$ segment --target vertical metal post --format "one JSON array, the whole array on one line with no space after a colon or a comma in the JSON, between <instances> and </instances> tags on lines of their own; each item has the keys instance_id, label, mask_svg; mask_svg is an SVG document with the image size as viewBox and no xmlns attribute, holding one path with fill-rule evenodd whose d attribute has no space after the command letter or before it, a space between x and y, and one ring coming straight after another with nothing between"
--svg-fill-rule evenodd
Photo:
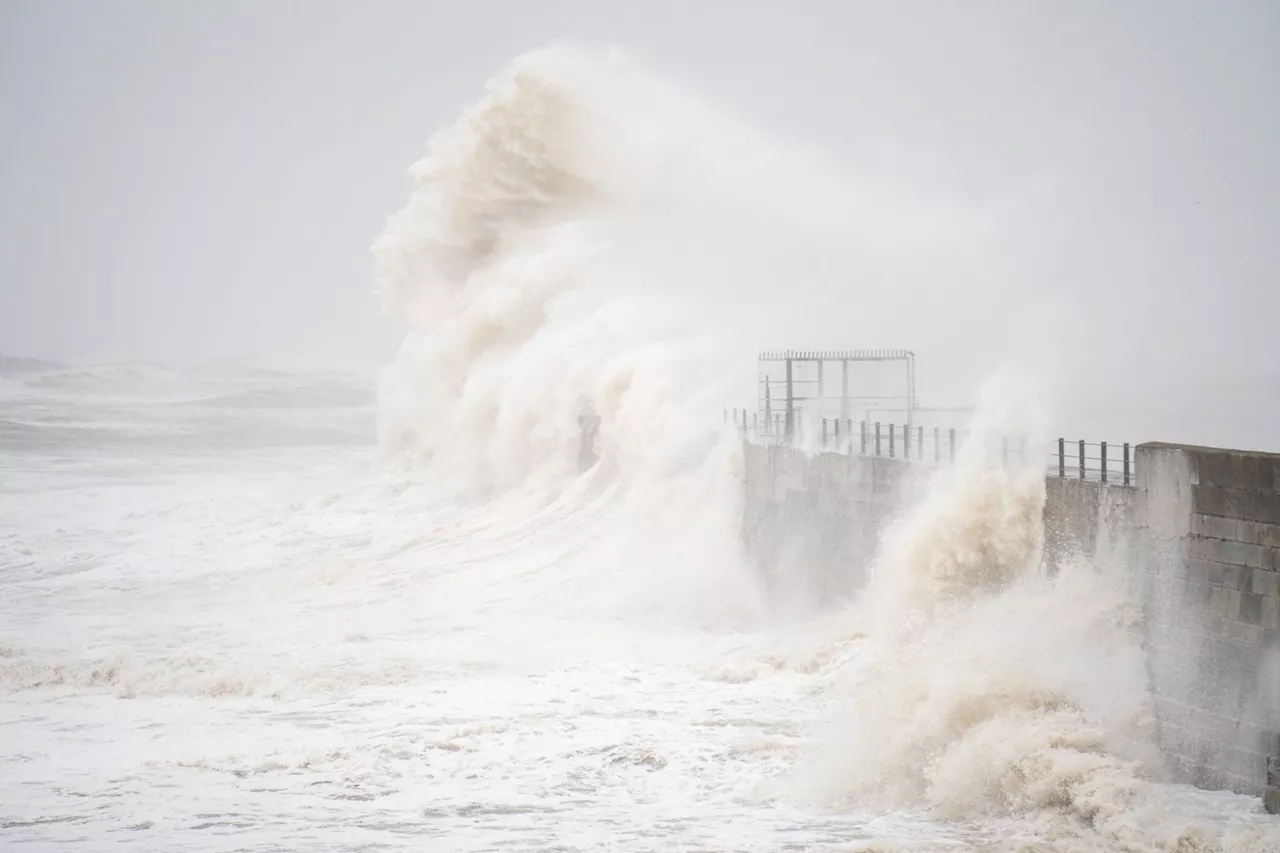
<instances>
[{"instance_id":1,"label":"vertical metal post","mask_svg":"<svg viewBox=\"0 0 1280 853\"><path fill-rule=\"evenodd\" d=\"M1103 441L1100 445L1100 467L1101 482L1105 484L1107 481L1107 442Z\"/></svg>"},{"instance_id":2,"label":"vertical metal post","mask_svg":"<svg viewBox=\"0 0 1280 853\"><path fill-rule=\"evenodd\" d=\"M867 452L868 433L866 421L860 421L860 453L865 456Z\"/></svg>"},{"instance_id":3,"label":"vertical metal post","mask_svg":"<svg viewBox=\"0 0 1280 853\"><path fill-rule=\"evenodd\" d=\"M903 457L905 461L910 459L910 426L904 426L903 449L904 455Z\"/></svg>"},{"instance_id":4,"label":"vertical metal post","mask_svg":"<svg viewBox=\"0 0 1280 853\"><path fill-rule=\"evenodd\" d=\"M1058 476L1061 478L1065 478L1065 440L1061 436L1058 440Z\"/></svg>"},{"instance_id":5,"label":"vertical metal post","mask_svg":"<svg viewBox=\"0 0 1280 853\"><path fill-rule=\"evenodd\" d=\"M896 428L891 422L888 426L889 444L889 458L895 458L895 438Z\"/></svg>"},{"instance_id":6,"label":"vertical metal post","mask_svg":"<svg viewBox=\"0 0 1280 853\"><path fill-rule=\"evenodd\" d=\"M825 449L827 446L827 434L828 418L823 417L821 421L822 427L822 432L821 447Z\"/></svg>"},{"instance_id":7,"label":"vertical metal post","mask_svg":"<svg viewBox=\"0 0 1280 853\"><path fill-rule=\"evenodd\" d=\"M752 413L752 431L753 441L759 442L759 413Z\"/></svg>"},{"instance_id":8,"label":"vertical metal post","mask_svg":"<svg viewBox=\"0 0 1280 853\"><path fill-rule=\"evenodd\" d=\"M1123 444L1123 483L1126 487L1130 485L1130 446L1127 442Z\"/></svg>"},{"instance_id":9,"label":"vertical metal post","mask_svg":"<svg viewBox=\"0 0 1280 853\"><path fill-rule=\"evenodd\" d=\"M881 437L880 422L875 422L875 454L877 457L881 455Z\"/></svg>"},{"instance_id":10,"label":"vertical metal post","mask_svg":"<svg viewBox=\"0 0 1280 853\"><path fill-rule=\"evenodd\" d=\"M924 457L924 428L922 425L917 427L917 458L923 462Z\"/></svg>"},{"instance_id":11,"label":"vertical metal post","mask_svg":"<svg viewBox=\"0 0 1280 853\"><path fill-rule=\"evenodd\" d=\"M824 362L821 357L821 353L818 353L817 370L817 386L818 410L819 414L826 412L826 405L824 375Z\"/></svg>"},{"instance_id":12,"label":"vertical metal post","mask_svg":"<svg viewBox=\"0 0 1280 853\"><path fill-rule=\"evenodd\" d=\"M744 437L748 434L748 429L747 410L744 408L742 411L741 432Z\"/></svg>"},{"instance_id":13,"label":"vertical metal post","mask_svg":"<svg viewBox=\"0 0 1280 853\"><path fill-rule=\"evenodd\" d=\"M910 351L905 352L907 371L907 392L908 428L914 423L915 410L917 406L915 386L915 368L914 353Z\"/></svg>"},{"instance_id":14,"label":"vertical metal post","mask_svg":"<svg viewBox=\"0 0 1280 853\"><path fill-rule=\"evenodd\" d=\"M841 419L849 419L848 402L848 384L849 360L846 358L841 360L842 367L841 378L841 396L840 411L839 415Z\"/></svg>"},{"instance_id":15,"label":"vertical metal post","mask_svg":"<svg viewBox=\"0 0 1280 853\"><path fill-rule=\"evenodd\" d=\"M1085 440L1079 440L1078 445L1078 454L1079 478L1082 480L1086 479L1086 467L1085 444Z\"/></svg>"},{"instance_id":16,"label":"vertical metal post","mask_svg":"<svg viewBox=\"0 0 1280 853\"><path fill-rule=\"evenodd\" d=\"M840 419L837 418L834 422L834 442L836 451L839 452L842 450L840 426Z\"/></svg>"},{"instance_id":17,"label":"vertical metal post","mask_svg":"<svg viewBox=\"0 0 1280 853\"><path fill-rule=\"evenodd\" d=\"M786 443L790 444L793 436L794 428L794 394L793 371L793 362L788 351L785 361L786 402L785 415L785 435Z\"/></svg>"},{"instance_id":18,"label":"vertical metal post","mask_svg":"<svg viewBox=\"0 0 1280 853\"><path fill-rule=\"evenodd\" d=\"M935 462L940 462L941 456L941 446L940 427L934 427L935 457Z\"/></svg>"},{"instance_id":19,"label":"vertical metal post","mask_svg":"<svg viewBox=\"0 0 1280 853\"><path fill-rule=\"evenodd\" d=\"M771 388L771 381L766 375L765 384L764 407L764 421L767 429L772 430L774 421L773 419L771 395L770 386Z\"/></svg>"},{"instance_id":20,"label":"vertical metal post","mask_svg":"<svg viewBox=\"0 0 1280 853\"><path fill-rule=\"evenodd\" d=\"M955 428L950 428L949 433L949 458L951 462L954 462L956 457L956 432Z\"/></svg>"}]
</instances>

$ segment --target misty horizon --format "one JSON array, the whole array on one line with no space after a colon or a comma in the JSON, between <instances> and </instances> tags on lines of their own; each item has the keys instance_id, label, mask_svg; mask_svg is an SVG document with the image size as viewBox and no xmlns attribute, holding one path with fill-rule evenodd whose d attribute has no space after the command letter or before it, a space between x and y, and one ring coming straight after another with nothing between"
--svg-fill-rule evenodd
<instances>
[{"instance_id":1,"label":"misty horizon","mask_svg":"<svg viewBox=\"0 0 1280 853\"><path fill-rule=\"evenodd\" d=\"M8 131L3 137L0 353L78 363L264 363L374 371L391 360L401 332L378 308L370 247L408 191L407 168L514 57L565 40L594 49L620 48L699 103L732 117L811 176L772 174L754 204L778 203L785 235L766 250L758 239L738 245L744 267L762 260L777 276L731 298L737 309L772 323L724 318L745 352L763 348L906 347L919 353L922 399L935 406L968 402L991 373L1013 365L1039 374L1067 426L1208 442L1268 442L1280 419L1266 392L1279 378L1280 168L1280 116L1274 92L1280 13L1273 4L1061 3L1036 12L996 2L949 9L929 4L790 5L784 10L650 4L641 11L573 2L456 7L375 2L353 16L342 3L313 3L304 17L250 3L181 8L137 0L107 4L10 2L0 13L0 99ZM1202 409L1241 408L1252 429L1196 421ZM1122 410L1182 391L1190 398L1144 420ZM795 184L825 174L832 190L821 198ZM896 249L865 229L888 222Z\"/></svg>"}]
</instances>

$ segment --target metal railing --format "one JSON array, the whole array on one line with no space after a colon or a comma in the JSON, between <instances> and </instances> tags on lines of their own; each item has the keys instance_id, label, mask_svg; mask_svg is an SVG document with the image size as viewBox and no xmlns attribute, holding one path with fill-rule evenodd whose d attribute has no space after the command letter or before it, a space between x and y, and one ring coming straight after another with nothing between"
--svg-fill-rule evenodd
<instances>
[{"instance_id":1,"label":"metal railing","mask_svg":"<svg viewBox=\"0 0 1280 853\"><path fill-rule=\"evenodd\" d=\"M731 412L733 426L739 436L755 444L790 445L811 444L824 451L933 464L954 462L960 449L970 442L972 436L966 430L830 418L808 420L797 410L790 440L783 414L773 418L774 423L763 422L759 414L745 409L724 411L725 424L730 424ZM1130 444L1110 445L1106 442L1070 441L1059 437L1046 468L1046 475L1066 479L1090 480L1111 485L1132 486L1136 479L1136 461ZM998 459L1003 466L1022 461L1028 451L1025 439L996 436L987 438L987 458Z\"/></svg>"},{"instance_id":2,"label":"metal railing","mask_svg":"<svg viewBox=\"0 0 1280 853\"><path fill-rule=\"evenodd\" d=\"M1122 443L1119 448L1106 442L1069 441L1060 437L1050 462L1050 474L1062 478L1090 480L1127 486L1133 485L1136 473L1135 460L1129 443Z\"/></svg>"}]
</instances>

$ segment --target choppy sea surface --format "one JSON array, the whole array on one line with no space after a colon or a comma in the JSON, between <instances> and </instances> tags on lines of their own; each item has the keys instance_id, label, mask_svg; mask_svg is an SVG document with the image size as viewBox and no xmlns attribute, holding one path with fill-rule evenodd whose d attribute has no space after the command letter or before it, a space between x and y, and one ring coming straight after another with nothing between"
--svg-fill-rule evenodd
<instances>
[{"instance_id":1,"label":"choppy sea surface","mask_svg":"<svg viewBox=\"0 0 1280 853\"><path fill-rule=\"evenodd\" d=\"M607 547L622 509L605 495L566 488L563 496L465 493L378 471L367 378L248 370L129 367L73 368L10 361L0 381L0 840L9 849L276 850L638 850L1059 849L1044 825L1008 817L941 820L926 806L893 810L818 806L789 793L841 695L837 673L855 664L859 642L824 615L711 619L663 608L635 577L607 576L621 558ZM1256 799L1162 787L1183 816L1267 830ZM670 581L655 567L652 585Z\"/></svg>"}]
</instances>

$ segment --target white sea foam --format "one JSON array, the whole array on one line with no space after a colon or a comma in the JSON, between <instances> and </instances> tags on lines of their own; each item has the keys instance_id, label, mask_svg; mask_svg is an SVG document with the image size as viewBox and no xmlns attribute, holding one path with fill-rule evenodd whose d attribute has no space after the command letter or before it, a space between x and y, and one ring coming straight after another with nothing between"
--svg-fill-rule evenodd
<instances>
[{"instance_id":1,"label":"white sea foam","mask_svg":"<svg viewBox=\"0 0 1280 853\"><path fill-rule=\"evenodd\" d=\"M224 850L230 830L244 849L720 849L1265 850L1274 833L1248 797L1208 799L1150 781L1156 772L1139 652L1130 641L1131 602L1083 564L1048 579L1038 572L1044 483L1037 470L994 471L977 453L967 456L882 543L870 589L849 611L781 614L741 551L742 452L716 431L720 408L751 384L749 348L731 335L746 282L801 282L821 265L799 248L849 240L863 247L916 245L919 234L861 196L834 216L829 169L755 134L625 60L556 49L519 58L412 169L413 192L374 246L381 294L405 335L377 390L378 448L354 445L334 421L364 411L333 379L147 369L55 369L6 390L55 419L81 423L109 401L120 431L144 438L94 447L35 440L0 458L0 724L15 736L0 743L0 835L50 848L113 836L145 848ZM151 438L150 425L179 419L208 455ZM992 428L1008 429L1038 406L997 395ZM598 418L598 443L584 449L582 417ZM313 422L313 446L294 440L301 422Z\"/></svg>"},{"instance_id":2,"label":"white sea foam","mask_svg":"<svg viewBox=\"0 0 1280 853\"><path fill-rule=\"evenodd\" d=\"M995 417L988 407L975 423L975 438L952 469L943 472L925 502L890 528L879 548L869 587L853 612L866 633L862 654L842 685L845 697L822 741L822 753L799 778L807 795L848 807L891 810L921 808L948 820L1016 819L1050 850L1271 850L1280 838L1273 827L1230 830L1185 818L1163 803L1156 782L1162 775L1142 653L1134 631L1140 614L1117 579L1102 576L1079 560L1048 576L1041 561L1045 480L1034 449L1011 466L994 464L983 433L994 428L1001 437L1019 434L1009 415L1036 409L1029 401L1010 407ZM1024 436L1035 449L1043 439L1033 432Z\"/></svg>"}]
</instances>

